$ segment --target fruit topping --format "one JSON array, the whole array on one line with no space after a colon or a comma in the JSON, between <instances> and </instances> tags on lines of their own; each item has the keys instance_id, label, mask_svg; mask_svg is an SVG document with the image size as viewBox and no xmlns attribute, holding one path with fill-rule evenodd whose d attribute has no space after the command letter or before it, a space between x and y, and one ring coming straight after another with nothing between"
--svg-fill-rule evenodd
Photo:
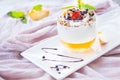
<instances>
[{"instance_id":1,"label":"fruit topping","mask_svg":"<svg viewBox=\"0 0 120 80\"><path fill-rule=\"evenodd\" d=\"M71 17L71 20L81 20L82 18L82 16L80 12L74 12Z\"/></svg>"},{"instance_id":2,"label":"fruit topping","mask_svg":"<svg viewBox=\"0 0 120 80\"><path fill-rule=\"evenodd\" d=\"M66 21L67 20L81 20L89 16L92 16L90 17L94 16L94 12L92 11L90 11L87 9L81 11L80 9L76 8L71 8L73 9L69 9L63 13L63 15Z\"/></svg>"},{"instance_id":3,"label":"fruit topping","mask_svg":"<svg viewBox=\"0 0 120 80\"><path fill-rule=\"evenodd\" d=\"M61 16L60 14L59 20L58 20L60 24L66 26L66 22L67 23L67 27L69 23L70 26L69 27L72 26L88 25L92 25L96 20L95 17L94 13L95 15L95 10L97 9L93 6L89 4L83 3L83 1L81 0L77 0L77 6L68 6L63 8L61 8L65 10Z\"/></svg>"},{"instance_id":4,"label":"fruit topping","mask_svg":"<svg viewBox=\"0 0 120 80\"><path fill-rule=\"evenodd\" d=\"M35 21L41 20L42 19L48 16L49 16L50 12L49 9L45 8L40 4L34 6L33 7L29 12L28 14L31 19Z\"/></svg>"}]
</instances>

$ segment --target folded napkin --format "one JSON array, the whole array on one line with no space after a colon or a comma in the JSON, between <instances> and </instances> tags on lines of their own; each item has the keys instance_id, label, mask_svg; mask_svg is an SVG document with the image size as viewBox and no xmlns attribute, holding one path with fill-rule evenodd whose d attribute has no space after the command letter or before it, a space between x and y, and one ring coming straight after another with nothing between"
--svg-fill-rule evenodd
<instances>
[{"instance_id":1,"label":"folded napkin","mask_svg":"<svg viewBox=\"0 0 120 80\"><path fill-rule=\"evenodd\" d=\"M57 34L56 27L56 16L58 15L57 11L58 13L60 6L59 7L56 5L47 5L51 10L52 13L56 13L56 15L52 14L48 17L38 22L36 22L33 25L34 22L29 21L28 24L23 25L20 22L7 17L8 16L3 16L0 20L0 63L0 76L6 80L56 80L40 68L30 62L21 56L20 57L20 53L33 46L37 44L43 40ZM105 55L91 63L87 65L81 69L75 72L63 80L119 80L120 78L119 73L120 75L120 64L117 62L120 62L120 58L117 56L120 56L120 47L118 47L116 48ZM119 6L112 1L110 0L91 0L90 4L91 3L97 7L97 13L100 15L104 14L118 7ZM67 3L68 0L64 0L61 4L62 5L63 3ZM120 23L118 23L115 21L112 22L115 23L120 26ZM120 17L117 17L116 20L120 19ZM118 29L118 26L116 26L116 29Z\"/></svg>"}]
</instances>

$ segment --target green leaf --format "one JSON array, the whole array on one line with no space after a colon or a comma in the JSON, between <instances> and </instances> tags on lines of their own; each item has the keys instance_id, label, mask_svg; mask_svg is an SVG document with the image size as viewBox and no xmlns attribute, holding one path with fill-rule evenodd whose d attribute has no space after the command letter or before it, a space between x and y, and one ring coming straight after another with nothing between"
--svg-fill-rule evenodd
<instances>
[{"instance_id":1,"label":"green leaf","mask_svg":"<svg viewBox=\"0 0 120 80\"><path fill-rule=\"evenodd\" d=\"M93 6L89 4L82 4L82 8L91 10L95 10L97 9Z\"/></svg>"},{"instance_id":2,"label":"green leaf","mask_svg":"<svg viewBox=\"0 0 120 80\"><path fill-rule=\"evenodd\" d=\"M40 4L33 6L33 9L36 10L40 10L42 7L42 5Z\"/></svg>"},{"instance_id":3,"label":"green leaf","mask_svg":"<svg viewBox=\"0 0 120 80\"><path fill-rule=\"evenodd\" d=\"M12 17L12 12L11 11L6 14Z\"/></svg>"},{"instance_id":4,"label":"green leaf","mask_svg":"<svg viewBox=\"0 0 120 80\"><path fill-rule=\"evenodd\" d=\"M68 6L61 8L62 10L72 8L76 8L78 6Z\"/></svg>"},{"instance_id":5,"label":"green leaf","mask_svg":"<svg viewBox=\"0 0 120 80\"><path fill-rule=\"evenodd\" d=\"M6 14L14 18L21 18L25 16L24 12L20 11L11 11Z\"/></svg>"},{"instance_id":6,"label":"green leaf","mask_svg":"<svg viewBox=\"0 0 120 80\"><path fill-rule=\"evenodd\" d=\"M76 0L77 2L77 6L69 6L61 8L62 10L72 8L79 8L80 10L84 9L82 10L87 9L91 10L95 10L97 9L93 6L89 4L84 4L86 3L82 2L82 0Z\"/></svg>"},{"instance_id":7,"label":"green leaf","mask_svg":"<svg viewBox=\"0 0 120 80\"><path fill-rule=\"evenodd\" d=\"M27 23L27 21L26 17L23 17L21 20L22 23Z\"/></svg>"},{"instance_id":8,"label":"green leaf","mask_svg":"<svg viewBox=\"0 0 120 80\"><path fill-rule=\"evenodd\" d=\"M79 10L80 8L81 10L81 4L83 3L82 0L77 0Z\"/></svg>"}]
</instances>

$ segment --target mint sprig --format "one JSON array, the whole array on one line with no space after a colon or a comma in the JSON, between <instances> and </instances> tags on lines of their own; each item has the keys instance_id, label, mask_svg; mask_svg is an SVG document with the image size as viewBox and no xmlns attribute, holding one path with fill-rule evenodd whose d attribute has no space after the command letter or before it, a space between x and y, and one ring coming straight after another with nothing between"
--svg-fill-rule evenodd
<instances>
[{"instance_id":1,"label":"mint sprig","mask_svg":"<svg viewBox=\"0 0 120 80\"><path fill-rule=\"evenodd\" d=\"M40 4L33 6L33 9L36 10L36 11L41 9L42 7L42 5Z\"/></svg>"},{"instance_id":2,"label":"mint sprig","mask_svg":"<svg viewBox=\"0 0 120 80\"><path fill-rule=\"evenodd\" d=\"M93 6L89 4L82 4L82 9L87 9L91 10L95 10L97 9Z\"/></svg>"},{"instance_id":3,"label":"mint sprig","mask_svg":"<svg viewBox=\"0 0 120 80\"><path fill-rule=\"evenodd\" d=\"M95 10L97 9L93 6L89 4L87 4L83 2L81 1L83 0L77 0L77 6L71 5L72 6L68 6L61 8L62 10L72 8L87 9L91 10Z\"/></svg>"},{"instance_id":4,"label":"mint sprig","mask_svg":"<svg viewBox=\"0 0 120 80\"><path fill-rule=\"evenodd\" d=\"M20 11L11 11L6 14L14 18L21 18L25 16L24 12Z\"/></svg>"},{"instance_id":5,"label":"mint sprig","mask_svg":"<svg viewBox=\"0 0 120 80\"><path fill-rule=\"evenodd\" d=\"M22 24L23 23L27 23L27 19L28 18L24 17L22 18L21 19Z\"/></svg>"},{"instance_id":6,"label":"mint sprig","mask_svg":"<svg viewBox=\"0 0 120 80\"><path fill-rule=\"evenodd\" d=\"M24 12L20 11L11 11L7 13L7 15L13 18L21 19L22 24L23 23L27 23L27 20L25 16Z\"/></svg>"},{"instance_id":7,"label":"mint sprig","mask_svg":"<svg viewBox=\"0 0 120 80\"><path fill-rule=\"evenodd\" d=\"M67 6L65 7L60 8L63 9L61 10L72 8L77 8L77 6Z\"/></svg>"},{"instance_id":8,"label":"mint sprig","mask_svg":"<svg viewBox=\"0 0 120 80\"><path fill-rule=\"evenodd\" d=\"M81 9L82 5L81 4L83 3L82 0L77 0L78 5L77 3L79 9Z\"/></svg>"}]
</instances>

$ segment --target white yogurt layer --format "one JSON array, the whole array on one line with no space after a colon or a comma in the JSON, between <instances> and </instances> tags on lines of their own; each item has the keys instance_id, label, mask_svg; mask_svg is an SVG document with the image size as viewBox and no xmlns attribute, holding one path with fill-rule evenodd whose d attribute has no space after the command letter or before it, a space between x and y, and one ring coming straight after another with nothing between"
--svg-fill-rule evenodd
<instances>
[{"instance_id":1,"label":"white yogurt layer","mask_svg":"<svg viewBox=\"0 0 120 80\"><path fill-rule=\"evenodd\" d=\"M59 24L59 21L57 24L58 34L61 39L62 40L66 42L75 44L79 43L83 43L88 42L91 40L93 40L96 36L96 34L95 23L90 26L88 25L84 26L86 25L82 25L78 27L69 27Z\"/></svg>"}]
</instances>

